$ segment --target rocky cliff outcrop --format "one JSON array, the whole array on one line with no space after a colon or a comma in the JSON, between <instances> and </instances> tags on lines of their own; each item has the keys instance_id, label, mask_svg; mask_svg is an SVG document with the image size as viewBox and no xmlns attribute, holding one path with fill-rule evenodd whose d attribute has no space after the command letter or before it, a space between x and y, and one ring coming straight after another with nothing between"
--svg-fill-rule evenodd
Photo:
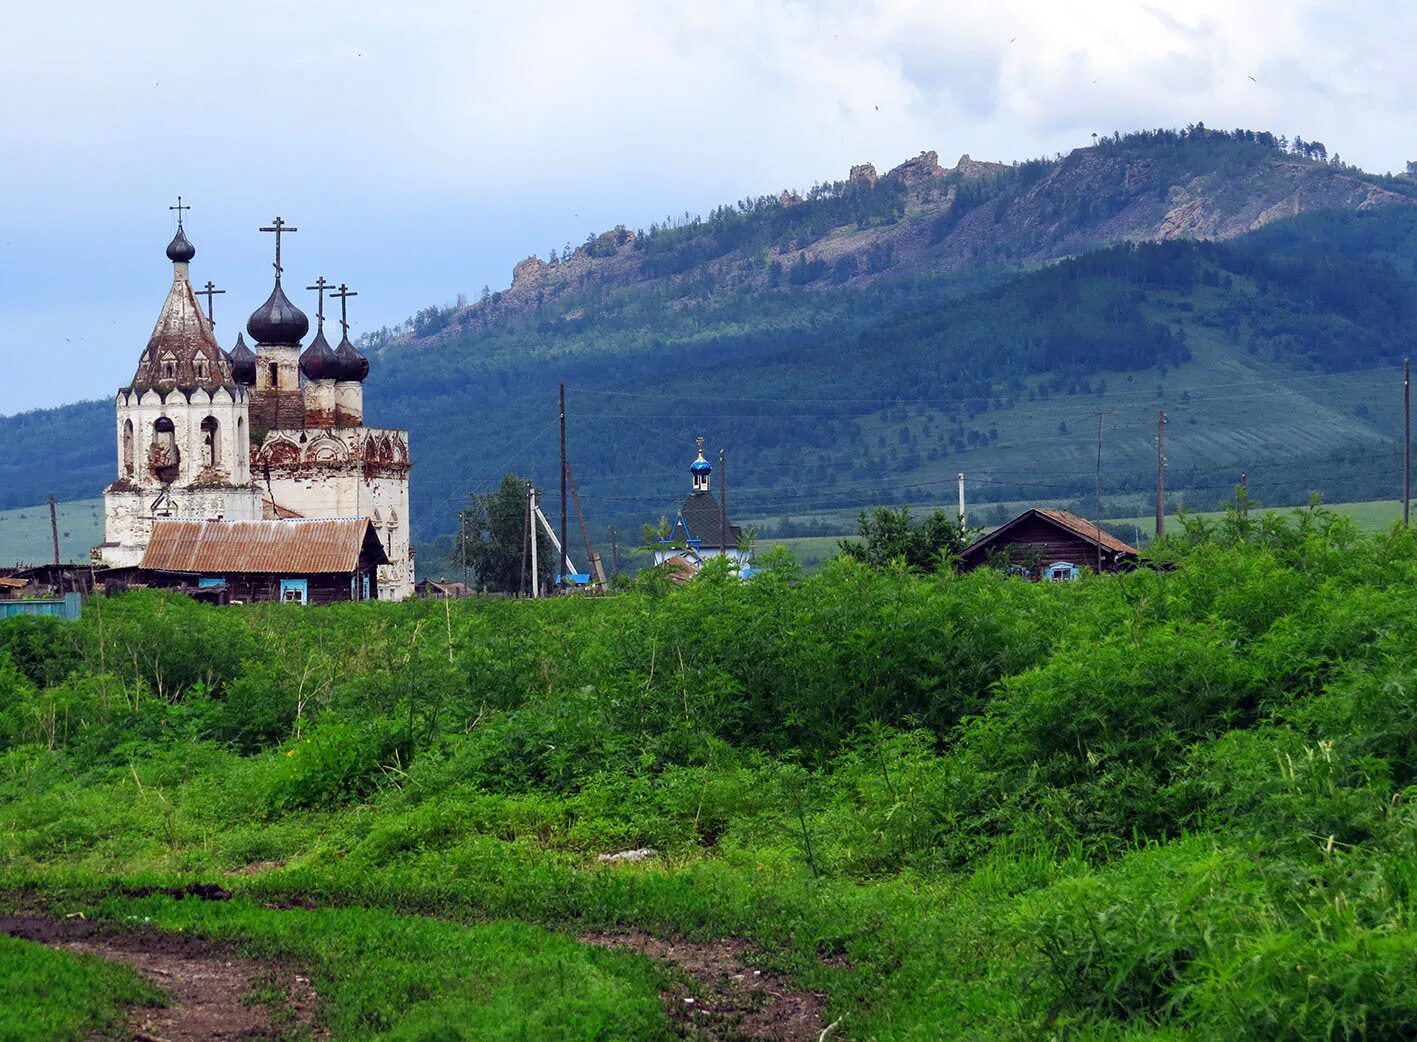
<instances>
[{"instance_id":1,"label":"rocky cliff outcrop","mask_svg":"<svg viewBox=\"0 0 1417 1042\"><path fill-rule=\"evenodd\" d=\"M551 265L534 255L528 257L514 266L512 274L512 289L525 288L543 282L551 269Z\"/></svg>"},{"instance_id":2,"label":"rocky cliff outcrop","mask_svg":"<svg viewBox=\"0 0 1417 1042\"><path fill-rule=\"evenodd\" d=\"M1008 164L973 160L969 154L965 153L960 158L952 171L963 177L969 178L980 177L1003 172L1009 169Z\"/></svg>"},{"instance_id":3,"label":"rocky cliff outcrop","mask_svg":"<svg viewBox=\"0 0 1417 1042\"><path fill-rule=\"evenodd\" d=\"M878 176L873 163L854 164L850 169L848 180L852 183L864 183L874 187L878 181Z\"/></svg>"},{"instance_id":4,"label":"rocky cliff outcrop","mask_svg":"<svg viewBox=\"0 0 1417 1042\"><path fill-rule=\"evenodd\" d=\"M945 172L938 162L938 153L931 150L922 152L919 156L895 167L886 174L885 178L898 180L911 187L939 176Z\"/></svg>"},{"instance_id":5,"label":"rocky cliff outcrop","mask_svg":"<svg viewBox=\"0 0 1417 1042\"><path fill-rule=\"evenodd\" d=\"M1243 163L1216 164L1213 151L1132 149L1111 142L1077 149L1058 160L1019 166L975 160L966 152L949 171L940 166L936 151L926 151L879 176L871 162L852 165L848 185L893 188L856 196L861 206L827 198L807 200L791 189L767 199L794 213L788 218L776 207L736 214L723 227L711 219L666 233L666 238L647 245L623 227L599 234L553 264L532 256L515 265L510 288L453 315L448 328L486 323L505 310L522 311L553 305L560 295L594 286L619 287L660 282L768 290L796 286L825 291L845 283L891 276L953 271L979 264L1036 264L1116 243L1186 238L1225 239L1292 216L1323 209L1358 209L1413 204L1414 200L1359 171L1298 158L1277 150L1245 153ZM817 213L836 213L837 227L822 228ZM817 272L802 280L808 265Z\"/></svg>"}]
</instances>

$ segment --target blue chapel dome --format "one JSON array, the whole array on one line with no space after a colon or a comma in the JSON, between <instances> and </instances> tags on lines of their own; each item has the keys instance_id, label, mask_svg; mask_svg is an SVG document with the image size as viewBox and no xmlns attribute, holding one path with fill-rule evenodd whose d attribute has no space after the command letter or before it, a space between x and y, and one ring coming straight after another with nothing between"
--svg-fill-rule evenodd
<instances>
[{"instance_id":1,"label":"blue chapel dome","mask_svg":"<svg viewBox=\"0 0 1417 1042\"><path fill-rule=\"evenodd\" d=\"M708 474L712 472L712 467L710 463L701 456L693 462L689 468L692 474Z\"/></svg>"}]
</instances>

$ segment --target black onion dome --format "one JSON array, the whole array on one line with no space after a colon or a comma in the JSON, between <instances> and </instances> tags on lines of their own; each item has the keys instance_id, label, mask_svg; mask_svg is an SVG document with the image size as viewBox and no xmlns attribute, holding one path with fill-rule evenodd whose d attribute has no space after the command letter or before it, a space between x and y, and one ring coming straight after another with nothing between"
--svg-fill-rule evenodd
<instances>
[{"instance_id":1,"label":"black onion dome","mask_svg":"<svg viewBox=\"0 0 1417 1042\"><path fill-rule=\"evenodd\" d=\"M342 381L363 381L369 373L369 361L352 345L346 334L341 341L335 353L338 362L336 379Z\"/></svg>"},{"instance_id":2,"label":"black onion dome","mask_svg":"<svg viewBox=\"0 0 1417 1042\"><path fill-rule=\"evenodd\" d=\"M284 294L278 280L270 296L248 319L247 330L258 344L297 344L309 330L309 319Z\"/></svg>"},{"instance_id":3,"label":"black onion dome","mask_svg":"<svg viewBox=\"0 0 1417 1042\"><path fill-rule=\"evenodd\" d=\"M238 332L238 339L230 354L233 377L237 383L248 387L256 385L256 367L257 359L255 353L249 349L242 335Z\"/></svg>"},{"instance_id":4,"label":"black onion dome","mask_svg":"<svg viewBox=\"0 0 1417 1042\"><path fill-rule=\"evenodd\" d=\"M176 235L166 249L166 255L172 262L190 262L195 256L196 250L185 235L184 229L179 225Z\"/></svg>"},{"instance_id":5,"label":"black onion dome","mask_svg":"<svg viewBox=\"0 0 1417 1042\"><path fill-rule=\"evenodd\" d=\"M338 360L335 352L328 343L322 329L317 332L313 341L300 356L300 369L307 379L316 381L337 378Z\"/></svg>"}]
</instances>

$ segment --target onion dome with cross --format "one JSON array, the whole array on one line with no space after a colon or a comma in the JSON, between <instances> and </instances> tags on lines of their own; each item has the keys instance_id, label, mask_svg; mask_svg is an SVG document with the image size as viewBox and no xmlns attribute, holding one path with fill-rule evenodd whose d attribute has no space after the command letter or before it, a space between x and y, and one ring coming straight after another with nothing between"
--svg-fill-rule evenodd
<instances>
[{"instance_id":1,"label":"onion dome with cross","mask_svg":"<svg viewBox=\"0 0 1417 1042\"><path fill-rule=\"evenodd\" d=\"M368 359L357 350L348 338L347 299L358 294L342 283L336 291L331 291L331 296L341 301L341 315L342 339L335 351L337 362L335 379L340 382L361 382L367 377L370 367Z\"/></svg>"},{"instance_id":2,"label":"onion dome with cross","mask_svg":"<svg viewBox=\"0 0 1417 1042\"><path fill-rule=\"evenodd\" d=\"M323 332L324 321L323 304L325 292L331 288L323 276L320 276L313 285L306 288L318 291L317 324L317 331L313 341L300 356L299 369L308 380L317 380L338 379L338 360L335 352L328 343Z\"/></svg>"},{"instance_id":3,"label":"onion dome with cross","mask_svg":"<svg viewBox=\"0 0 1417 1042\"><path fill-rule=\"evenodd\" d=\"M247 331L258 344L285 345L298 344L309 330L309 321L306 315L287 298L282 289L281 238L283 233L297 231L278 216L271 227L265 227L259 230L274 232L276 237L275 264L275 284L269 298L251 314L247 324Z\"/></svg>"},{"instance_id":4,"label":"onion dome with cross","mask_svg":"<svg viewBox=\"0 0 1417 1042\"><path fill-rule=\"evenodd\" d=\"M697 457L691 464L689 468L692 479L692 490L697 493L708 491L712 466L704 456L703 451L704 439L699 436L696 440L697 448Z\"/></svg>"}]
</instances>

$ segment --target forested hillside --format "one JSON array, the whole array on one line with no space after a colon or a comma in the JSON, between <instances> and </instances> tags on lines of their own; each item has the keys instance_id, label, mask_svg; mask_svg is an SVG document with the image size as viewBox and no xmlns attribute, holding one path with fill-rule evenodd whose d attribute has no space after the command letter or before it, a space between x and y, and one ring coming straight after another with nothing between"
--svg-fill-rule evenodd
<instances>
[{"instance_id":1,"label":"forested hillside","mask_svg":"<svg viewBox=\"0 0 1417 1042\"><path fill-rule=\"evenodd\" d=\"M678 502L696 434L728 450L734 513L767 526L808 524L819 513L873 503L943 501L961 470L970 477L972 502L1093 499L1101 414L1102 490L1117 511L1136 507L1154 480L1156 410L1168 412L1169 489L1197 507L1223 500L1244 470L1257 497L1272 502L1388 496L1395 486L1399 399L1392 369L1409 349L1417 255L1417 183L1356 171L1313 142L1198 127L1110 137L1065 156L1010 165L963 161L946 171L928 154L879 176L869 168L803 193L761 197L639 230L614 229L546 260L524 261L510 287L463 308L431 308L365 342L374 359L367 394L370 420L411 429L415 536L427 551L451 532L469 491L493 487L509 469L556 487L556 384L568 384L570 458L594 528L636 532ZM0 420L9 448L0 507L95 493L108 480L112 451L108 405L90 404Z\"/></svg>"},{"instance_id":2,"label":"forested hillside","mask_svg":"<svg viewBox=\"0 0 1417 1042\"><path fill-rule=\"evenodd\" d=\"M1398 1040L1417 1033L1413 733L1410 664L1417 653L1417 540L1404 528L1365 539L1341 518L1313 509L1288 518L1235 511L1157 548L1159 568L1056 584L1032 584L992 571L928 574L840 559L806 578L782 555L749 584L714 566L680 589L653 572L613 597L218 608L144 591L90 601L80 622L22 618L0 625L0 917L16 908L168 951L177 943L273 964L255 998L340 1040L699 1039L862 1040ZM4 980L55 979L84 1001L56 1001L56 985L8 993L0 1017L23 1040L65 1037L34 1028L58 1006L81 1027L142 996L90 984L50 952L0 945ZM774 981L753 1004L724 1001L725 970ZM670 966L600 949L607 942L671 957ZM320 999L287 1009L292 973Z\"/></svg>"}]
</instances>

